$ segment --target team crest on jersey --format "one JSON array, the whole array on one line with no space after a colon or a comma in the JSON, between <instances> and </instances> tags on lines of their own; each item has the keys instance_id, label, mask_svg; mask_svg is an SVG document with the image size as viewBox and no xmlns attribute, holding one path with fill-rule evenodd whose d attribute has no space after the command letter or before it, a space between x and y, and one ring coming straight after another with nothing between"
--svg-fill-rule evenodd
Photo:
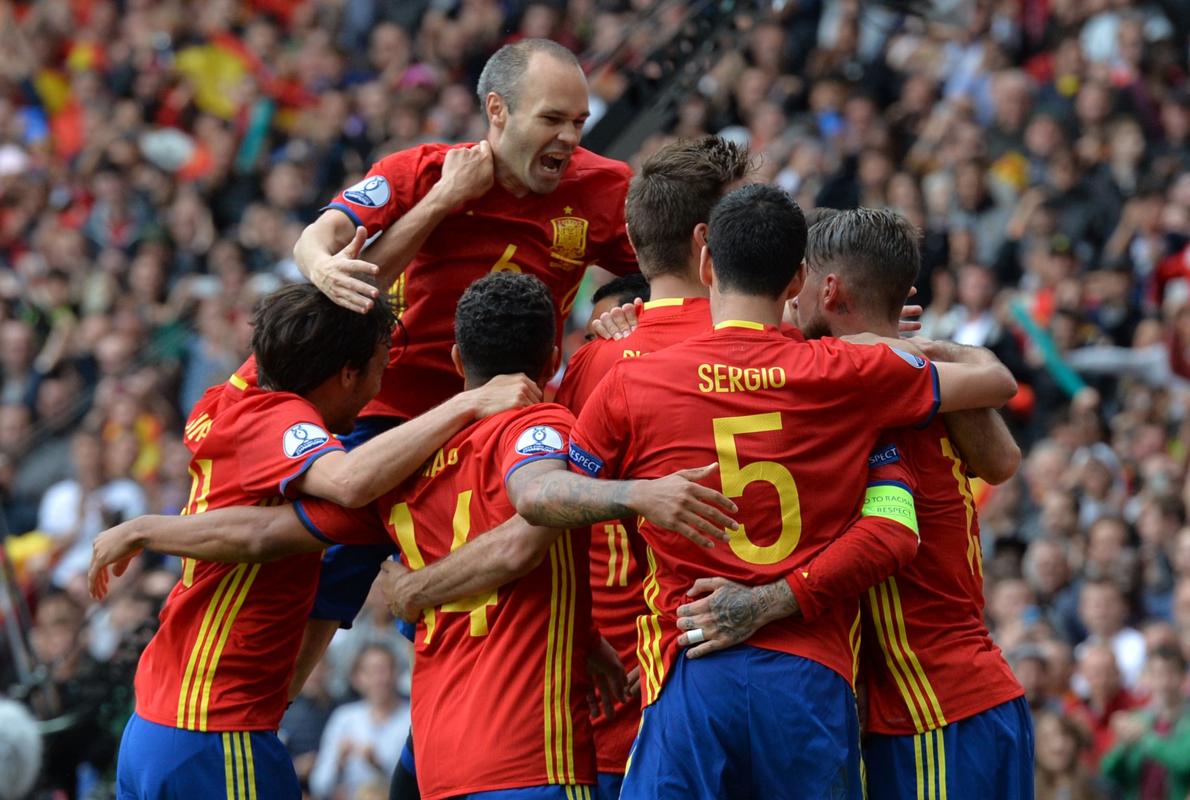
<instances>
[{"instance_id":1,"label":"team crest on jersey","mask_svg":"<svg viewBox=\"0 0 1190 800\"><path fill-rule=\"evenodd\" d=\"M583 265L587 244L588 220L570 215L571 210L568 206L565 210L567 215L552 219L553 243L551 250L551 266L568 269Z\"/></svg>"},{"instance_id":2,"label":"team crest on jersey","mask_svg":"<svg viewBox=\"0 0 1190 800\"><path fill-rule=\"evenodd\" d=\"M288 428L283 437L283 450L288 458L298 458L320 447L329 441L329 434L319 426L309 423L298 423Z\"/></svg>"},{"instance_id":3,"label":"team crest on jersey","mask_svg":"<svg viewBox=\"0 0 1190 800\"><path fill-rule=\"evenodd\" d=\"M564 448L563 438L557 430L549 426L536 426L521 433L516 443L515 448L517 453L523 455L536 455L557 452Z\"/></svg>"},{"instance_id":4,"label":"team crest on jersey","mask_svg":"<svg viewBox=\"0 0 1190 800\"><path fill-rule=\"evenodd\" d=\"M926 362L924 359L918 356L896 348L889 348L898 356L907 363L914 367L919 369L925 366Z\"/></svg>"},{"instance_id":5,"label":"team crest on jersey","mask_svg":"<svg viewBox=\"0 0 1190 800\"><path fill-rule=\"evenodd\" d=\"M381 207L389 201L391 194L389 184L383 176L373 176L364 179L343 192L344 199L355 205L373 208Z\"/></svg>"}]
</instances>

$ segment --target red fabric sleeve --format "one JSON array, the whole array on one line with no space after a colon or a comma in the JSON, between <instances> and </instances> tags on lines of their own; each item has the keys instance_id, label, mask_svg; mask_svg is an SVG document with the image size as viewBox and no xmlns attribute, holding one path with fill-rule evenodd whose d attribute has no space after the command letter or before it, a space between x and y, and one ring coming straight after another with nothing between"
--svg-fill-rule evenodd
<instances>
[{"instance_id":1,"label":"red fabric sleeve","mask_svg":"<svg viewBox=\"0 0 1190 800\"><path fill-rule=\"evenodd\" d=\"M501 460L501 471L506 481L515 470L528 463L544 459L555 459L565 462L567 458L567 445L574 419L570 412L556 404L543 404L532 411L515 417L501 433L498 453Z\"/></svg>"},{"instance_id":2,"label":"red fabric sleeve","mask_svg":"<svg viewBox=\"0 0 1190 800\"><path fill-rule=\"evenodd\" d=\"M240 483L246 493L256 495L286 494L292 482L310 468L316 460L330 452L345 450L339 441L328 433L319 414L309 402L295 395L276 391L268 402L262 403L252 411L239 417L237 423L239 445L236 454Z\"/></svg>"},{"instance_id":3,"label":"red fabric sleeve","mask_svg":"<svg viewBox=\"0 0 1190 800\"><path fill-rule=\"evenodd\" d=\"M420 146L393 153L374 163L365 177L355 184L341 191L322 210L335 209L345 214L357 225L364 225L370 237L385 230L420 201L441 175L441 166L446 148L439 146Z\"/></svg>"},{"instance_id":4,"label":"red fabric sleeve","mask_svg":"<svg viewBox=\"0 0 1190 800\"><path fill-rule=\"evenodd\" d=\"M314 498L305 498L294 502L294 509L302 523L313 536L329 544L392 545L393 541L382 522L379 511L378 501L358 509L348 509L326 500Z\"/></svg>"},{"instance_id":5,"label":"red fabric sleeve","mask_svg":"<svg viewBox=\"0 0 1190 800\"><path fill-rule=\"evenodd\" d=\"M940 399L936 369L928 360L899 349L882 344L872 345L857 345L841 343L855 368L856 376L853 388L858 390L868 419L878 428L925 427L932 420L940 404Z\"/></svg>"},{"instance_id":6,"label":"red fabric sleeve","mask_svg":"<svg viewBox=\"0 0 1190 800\"><path fill-rule=\"evenodd\" d=\"M812 619L827 610L837 601L856 597L884 580L910 562L916 554L919 542L918 534L899 522L879 516L864 516L858 520L807 564L786 575L786 579L805 619ZM893 482L904 486L911 492L916 491L916 479L894 445L885 444L877 447L869 461L869 484Z\"/></svg>"},{"instance_id":7,"label":"red fabric sleeve","mask_svg":"<svg viewBox=\"0 0 1190 800\"><path fill-rule=\"evenodd\" d=\"M610 479L620 478L627 467L626 458L631 429L623 387L623 363L619 363L599 384L586 402L571 431L569 457L571 470L592 477Z\"/></svg>"}]
</instances>

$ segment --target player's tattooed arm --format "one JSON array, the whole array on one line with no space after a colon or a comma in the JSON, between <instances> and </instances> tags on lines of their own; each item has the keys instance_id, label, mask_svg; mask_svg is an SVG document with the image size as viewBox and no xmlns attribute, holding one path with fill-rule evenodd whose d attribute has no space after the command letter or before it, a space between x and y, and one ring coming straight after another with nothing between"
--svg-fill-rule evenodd
<instances>
[{"instance_id":1,"label":"player's tattooed arm","mask_svg":"<svg viewBox=\"0 0 1190 800\"><path fill-rule=\"evenodd\" d=\"M514 516L487 532L473 537L465 545L421 569L412 570L394 561L387 561L382 565L381 590L393 616L415 623L423 609L438 606L497 589L531 571L545 556L562 531L528 524L521 516Z\"/></svg>"},{"instance_id":2,"label":"player's tattooed arm","mask_svg":"<svg viewBox=\"0 0 1190 800\"><path fill-rule=\"evenodd\" d=\"M686 595L699 598L679 607L677 624L682 633L677 641L680 646L696 645L686 652L693 659L746 641L760 628L776 620L801 614L800 608L788 582L782 579L756 587L739 584L724 578L699 578ZM701 636L691 641L690 631L701 630Z\"/></svg>"},{"instance_id":3,"label":"player's tattooed arm","mask_svg":"<svg viewBox=\"0 0 1190 800\"><path fill-rule=\"evenodd\" d=\"M679 533L697 544L709 547L717 540L725 541L728 537L725 531L737 529L738 525L729 515L738 510L735 504L721 493L697 483L711 475L719 465L679 471L659 479L619 481L595 479L569 472L564 461L548 459L526 464L511 475L508 482L508 494L520 515L534 524L565 528L585 526L601 521L639 515L659 527Z\"/></svg>"}]
</instances>

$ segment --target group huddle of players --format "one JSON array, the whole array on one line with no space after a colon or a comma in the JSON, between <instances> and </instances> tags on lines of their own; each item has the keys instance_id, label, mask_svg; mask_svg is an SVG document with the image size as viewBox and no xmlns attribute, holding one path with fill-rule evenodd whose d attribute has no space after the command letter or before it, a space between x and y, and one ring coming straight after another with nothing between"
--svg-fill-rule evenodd
<instances>
[{"instance_id":1,"label":"group huddle of players","mask_svg":"<svg viewBox=\"0 0 1190 800\"><path fill-rule=\"evenodd\" d=\"M546 40L524 40L495 53L478 82L490 132L479 145L424 145L390 155L332 201L302 235L294 254L313 284L288 287L265 299L254 317L253 357L194 407L185 429L194 485L182 516L132 519L97 538L90 579L96 597L142 548L183 556L183 571L136 673L137 706L120 744L118 798L300 798L299 782L275 729L336 627L350 624L377 574L392 612L413 626L412 736L393 779L393 797L541 800L584 798L1031 798L1033 734L1022 690L984 628L979 530L968 475L1004 481L1020 457L995 409L1016 391L1011 375L986 350L898 337L898 320L920 263L916 231L893 212L862 209L821 215L813 226L782 190L751 183L747 150L714 137L671 145L645 160L639 173L577 147L588 109L585 77L570 51ZM588 264L645 277L651 293L631 334L591 342L572 357L553 403L542 402L542 388L558 368L560 327Z\"/></svg>"}]
</instances>

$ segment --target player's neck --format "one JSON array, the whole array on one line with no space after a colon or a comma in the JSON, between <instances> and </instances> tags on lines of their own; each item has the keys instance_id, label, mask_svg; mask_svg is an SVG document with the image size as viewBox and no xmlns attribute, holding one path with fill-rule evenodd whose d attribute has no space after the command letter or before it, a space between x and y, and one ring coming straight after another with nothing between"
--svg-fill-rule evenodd
<instances>
[{"instance_id":1,"label":"player's neck","mask_svg":"<svg viewBox=\"0 0 1190 800\"><path fill-rule=\"evenodd\" d=\"M775 327L780 327L784 306L784 300L776 301L771 298L738 294L726 294L712 293L710 300L711 304L712 319L715 324L730 320L738 320L754 322Z\"/></svg>"},{"instance_id":2,"label":"player's neck","mask_svg":"<svg viewBox=\"0 0 1190 800\"><path fill-rule=\"evenodd\" d=\"M866 333L888 338L900 338L898 324L878 320L868 319L858 314L851 313L847 314L837 314L830 324L831 336L840 337Z\"/></svg>"},{"instance_id":3,"label":"player's neck","mask_svg":"<svg viewBox=\"0 0 1190 800\"><path fill-rule=\"evenodd\" d=\"M665 274L654 277L649 283L651 300L679 298L705 298L708 294L707 288L697 280L691 280L675 274Z\"/></svg>"},{"instance_id":4,"label":"player's neck","mask_svg":"<svg viewBox=\"0 0 1190 800\"><path fill-rule=\"evenodd\" d=\"M501 164L500 160L495 160L494 165L495 181L504 188L507 192L515 197L520 198L524 197L529 194L530 190L521 183L516 177L514 173Z\"/></svg>"}]
</instances>

